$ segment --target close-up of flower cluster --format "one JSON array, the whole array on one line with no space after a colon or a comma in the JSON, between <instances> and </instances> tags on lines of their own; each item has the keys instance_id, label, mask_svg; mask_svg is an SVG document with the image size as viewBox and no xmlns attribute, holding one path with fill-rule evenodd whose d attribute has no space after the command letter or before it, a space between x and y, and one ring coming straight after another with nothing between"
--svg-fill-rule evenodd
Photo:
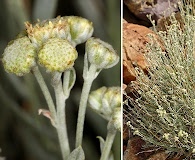
<instances>
[{"instance_id":1,"label":"close-up of flower cluster","mask_svg":"<svg viewBox=\"0 0 195 160\"><path fill-rule=\"evenodd\" d=\"M36 61L43 66L50 72L56 72L54 71L63 72L71 68L74 64L74 62L78 56L78 54L75 48L77 44L85 42L88 38L92 36L93 32L93 28L92 23L85 19L80 17L72 16L65 17L56 17L58 18L40 22L35 23L37 24L31 24L28 22L25 23L26 31L19 35L17 39L11 41L4 51L3 59L3 63L7 72L14 73L20 76L30 72L33 66L35 66Z\"/></svg>"},{"instance_id":2,"label":"close-up of flower cluster","mask_svg":"<svg viewBox=\"0 0 195 160\"><path fill-rule=\"evenodd\" d=\"M121 101L120 87L101 87L106 90L100 94L99 91L94 91L90 94L91 87L93 82L102 70L115 66L119 61L119 56L110 44L92 36L94 30L92 22L84 18L76 16L68 16L62 17L58 16L57 18L41 21L39 20L35 23L24 22L26 29L17 35L16 39L9 42L3 53L2 62L6 72L20 76L24 76L31 72L35 77L43 93L49 109L39 109L38 112L49 119L51 123L56 129L61 150L62 156L64 160L85 160L85 154L82 146L84 126L85 117L89 93L90 95L89 102L90 105L95 111L104 115L103 117L108 121L108 133L105 140L101 137L99 137L101 154L100 160L114 160L114 156L111 152L111 148L115 138L116 133L121 130L121 111L120 107ZM75 149L71 152L67 127L66 100L69 98L71 89L73 88L76 78L76 72L74 68L75 61L79 55L77 51L76 45L86 42L85 54L84 58L83 77L84 81L79 106L76 133ZM50 75L52 87L56 98L54 100L42 74L43 71ZM98 99L97 95L101 96ZM96 101L93 100L95 97Z\"/></svg>"}]
</instances>

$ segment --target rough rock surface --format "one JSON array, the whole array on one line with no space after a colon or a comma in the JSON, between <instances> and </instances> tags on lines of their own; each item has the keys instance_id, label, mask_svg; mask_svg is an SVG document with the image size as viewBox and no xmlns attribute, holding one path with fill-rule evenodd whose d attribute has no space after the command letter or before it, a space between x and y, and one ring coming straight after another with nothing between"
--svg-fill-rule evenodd
<instances>
[{"instance_id":1,"label":"rough rock surface","mask_svg":"<svg viewBox=\"0 0 195 160\"><path fill-rule=\"evenodd\" d=\"M124 0L125 5L126 5L131 12L138 18L144 21L149 22L149 20L146 16L150 14L155 21L157 21L163 17L171 16L169 15L173 12L179 11L178 10L178 4L177 6L178 0Z\"/></svg>"},{"instance_id":2,"label":"rough rock surface","mask_svg":"<svg viewBox=\"0 0 195 160\"><path fill-rule=\"evenodd\" d=\"M152 31L146 27L139 25L128 23L124 20L123 23L123 79L124 83L128 85L130 82L136 79L134 67L137 66L141 67L144 71L146 71L147 65L144 55L146 52L146 45L149 41L149 39L147 36L148 33L154 34L153 31Z\"/></svg>"}]
</instances>

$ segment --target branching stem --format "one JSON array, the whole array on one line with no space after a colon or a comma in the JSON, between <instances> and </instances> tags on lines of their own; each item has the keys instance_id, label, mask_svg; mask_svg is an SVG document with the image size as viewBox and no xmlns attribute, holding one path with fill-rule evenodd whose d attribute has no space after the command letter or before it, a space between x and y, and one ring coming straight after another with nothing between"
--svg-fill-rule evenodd
<instances>
[{"instance_id":1,"label":"branching stem","mask_svg":"<svg viewBox=\"0 0 195 160\"><path fill-rule=\"evenodd\" d=\"M56 78L52 80L52 85L54 89L56 99L57 113L56 120L57 124L56 127L58 135L60 145L62 153L63 159L64 160L66 160L68 156L70 153L69 141L68 137L67 128L66 120L65 103L67 98L69 98L64 95L63 88L61 78L62 73L56 73L54 77L52 78Z\"/></svg>"}]
</instances>

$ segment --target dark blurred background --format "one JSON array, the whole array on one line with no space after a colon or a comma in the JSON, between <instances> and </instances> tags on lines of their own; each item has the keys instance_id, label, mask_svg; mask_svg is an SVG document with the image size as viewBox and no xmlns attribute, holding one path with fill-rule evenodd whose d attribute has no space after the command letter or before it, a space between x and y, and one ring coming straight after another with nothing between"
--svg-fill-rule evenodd
<instances>
[{"instance_id":1,"label":"dark blurred background","mask_svg":"<svg viewBox=\"0 0 195 160\"><path fill-rule=\"evenodd\" d=\"M4 157L8 160L54 160L61 159L61 155L56 132L54 128L50 124L49 120L42 116L38 116L38 109L43 108L47 109L47 105L33 74L28 74L23 77L17 77L17 76L5 73L1 62L0 65L0 151L1 149L0 157ZM120 56L120 34L121 28L120 14L121 2L117 0L0 0L0 53L2 54L8 42L13 39L20 31L24 29L24 22L26 21L35 22L38 18L39 20L54 18L59 15L63 16L74 15L86 18L93 22L95 30L94 31L94 36L110 43L118 53ZM86 160L92 159L94 160L98 160L100 155L99 142L96 136L106 137L106 131L107 122L88 108L85 123L83 147L86 155ZM73 149L75 141L75 134L78 106L83 82L82 73L83 66L84 44L80 44L77 48L80 57L76 60L75 67L77 74L77 81L72 91L66 107L68 127L68 131L70 139L71 149ZM102 86L120 86L120 64L110 69L102 71L93 84L92 91ZM113 148L116 160L120 160L120 133L118 133ZM47 74L44 75L49 85L50 81Z\"/></svg>"}]
</instances>

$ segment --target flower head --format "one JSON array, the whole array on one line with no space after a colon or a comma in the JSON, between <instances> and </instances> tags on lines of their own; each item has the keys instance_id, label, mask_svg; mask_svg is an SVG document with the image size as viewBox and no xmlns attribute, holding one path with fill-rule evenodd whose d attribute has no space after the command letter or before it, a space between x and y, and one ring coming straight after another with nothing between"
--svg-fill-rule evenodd
<instances>
[{"instance_id":1,"label":"flower head","mask_svg":"<svg viewBox=\"0 0 195 160\"><path fill-rule=\"evenodd\" d=\"M92 22L91 22L88 20L84 18L75 16L68 16L64 17L65 21L66 19L68 23L70 28L71 41L75 46L86 41L88 38L92 36L93 32L94 31Z\"/></svg>"},{"instance_id":2,"label":"flower head","mask_svg":"<svg viewBox=\"0 0 195 160\"><path fill-rule=\"evenodd\" d=\"M55 38L51 38L46 42L45 42L39 51L38 56L38 62L42 65L50 72L56 72L54 71L62 72L70 68L74 65L74 61L75 61L78 55L77 51L76 50L70 43L70 42L64 39Z\"/></svg>"},{"instance_id":3,"label":"flower head","mask_svg":"<svg viewBox=\"0 0 195 160\"><path fill-rule=\"evenodd\" d=\"M57 38L66 39L70 41L70 30L69 25L67 21L67 20L62 17L58 16L57 18L43 21L38 21L37 23L33 24L31 24L28 22L25 23L26 29L26 33L27 31L28 36L32 42L36 47L39 47L50 38Z\"/></svg>"},{"instance_id":4,"label":"flower head","mask_svg":"<svg viewBox=\"0 0 195 160\"><path fill-rule=\"evenodd\" d=\"M10 73L13 73L19 76L23 76L24 74L29 73L32 67L36 64L35 60L36 54L36 50L35 48L30 41L28 37L25 36L12 41L11 41L5 49L4 51L2 60L5 70Z\"/></svg>"},{"instance_id":5,"label":"flower head","mask_svg":"<svg viewBox=\"0 0 195 160\"><path fill-rule=\"evenodd\" d=\"M119 60L119 56L116 53L112 46L105 42L99 39L92 37L93 38L89 38L86 43L86 52L88 56L88 59L90 63L95 65L98 69L109 68L110 68L117 64Z\"/></svg>"},{"instance_id":6,"label":"flower head","mask_svg":"<svg viewBox=\"0 0 195 160\"><path fill-rule=\"evenodd\" d=\"M89 96L89 105L90 107L104 118L109 121L111 118L115 108L120 108L121 103L120 88L121 87L113 87L105 88L107 87L102 87L96 90L91 92Z\"/></svg>"}]
</instances>

